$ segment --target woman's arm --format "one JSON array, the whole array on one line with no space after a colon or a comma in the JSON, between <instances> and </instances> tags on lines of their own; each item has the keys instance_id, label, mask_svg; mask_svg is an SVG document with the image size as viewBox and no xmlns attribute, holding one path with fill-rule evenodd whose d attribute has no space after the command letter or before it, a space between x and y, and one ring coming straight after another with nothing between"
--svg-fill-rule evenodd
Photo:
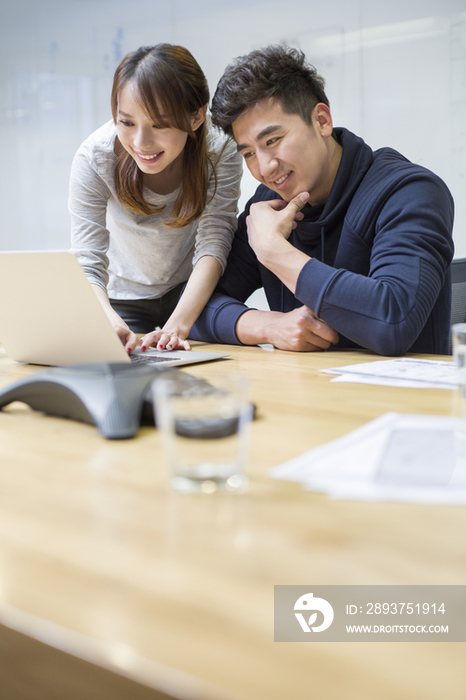
<instances>
[{"instance_id":1,"label":"woman's arm","mask_svg":"<svg viewBox=\"0 0 466 700\"><path fill-rule=\"evenodd\" d=\"M110 191L106 183L95 170L85 142L79 149L73 160L71 171L68 204L71 221L71 250L77 258L90 283L95 284L106 290L108 279L108 260L107 253L109 245L109 233L106 222L108 201L110 197Z\"/></svg>"},{"instance_id":2,"label":"woman's arm","mask_svg":"<svg viewBox=\"0 0 466 700\"><path fill-rule=\"evenodd\" d=\"M187 338L192 326L202 311L213 292L221 275L222 269L220 264L214 257L207 255L198 260L192 272L181 297L175 309L161 330L154 331L144 336L140 342L142 349L155 345L158 349L165 349L169 350L178 349L190 350L191 348Z\"/></svg>"},{"instance_id":3,"label":"woman's arm","mask_svg":"<svg viewBox=\"0 0 466 700\"><path fill-rule=\"evenodd\" d=\"M106 292L98 285L91 283L91 286L103 309L113 328L124 345L127 352L131 353L137 345L137 337L135 333L131 331L127 325L116 312L111 305Z\"/></svg>"},{"instance_id":4,"label":"woman's arm","mask_svg":"<svg viewBox=\"0 0 466 700\"><path fill-rule=\"evenodd\" d=\"M110 192L108 185L93 167L92 155L89 146L86 141L78 151L73 160L70 179L69 208L71 219L71 235L72 251L76 256L112 326L120 338L127 351L131 352L137 345L137 338L110 305L106 289L108 278L108 262L109 232L106 226L107 208Z\"/></svg>"},{"instance_id":5,"label":"woman's arm","mask_svg":"<svg viewBox=\"0 0 466 700\"><path fill-rule=\"evenodd\" d=\"M211 169L206 206L198 222L193 260L193 268L203 256L211 256L217 259L224 272L234 236L237 226L237 205L240 194L240 186L242 174L242 157L238 152L234 141L212 130L210 134L210 144L215 172Z\"/></svg>"}]
</instances>

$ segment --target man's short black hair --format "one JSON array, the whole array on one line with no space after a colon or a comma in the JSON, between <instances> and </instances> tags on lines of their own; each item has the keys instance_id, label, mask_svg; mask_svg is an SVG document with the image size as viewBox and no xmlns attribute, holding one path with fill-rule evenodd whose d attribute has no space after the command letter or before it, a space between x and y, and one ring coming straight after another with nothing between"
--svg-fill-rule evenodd
<instances>
[{"instance_id":1,"label":"man's short black hair","mask_svg":"<svg viewBox=\"0 0 466 700\"><path fill-rule=\"evenodd\" d=\"M316 104L323 103L329 106L329 102L324 89L325 82L312 65L307 62L304 53L297 49L283 45L271 45L262 49L255 50L248 54L237 58L228 66L218 84L212 103L212 122L229 135L233 135L232 124L239 116L263 99L274 99L278 101L285 112L299 115L307 124L311 125L311 115Z\"/></svg>"}]
</instances>

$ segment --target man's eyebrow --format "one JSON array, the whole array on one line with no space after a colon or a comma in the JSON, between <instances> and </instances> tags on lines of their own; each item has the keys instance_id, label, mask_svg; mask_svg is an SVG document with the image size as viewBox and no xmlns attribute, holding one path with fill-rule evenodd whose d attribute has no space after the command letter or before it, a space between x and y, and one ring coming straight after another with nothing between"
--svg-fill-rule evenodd
<instances>
[{"instance_id":1,"label":"man's eyebrow","mask_svg":"<svg viewBox=\"0 0 466 700\"><path fill-rule=\"evenodd\" d=\"M256 143L265 137L274 132L282 128L282 125L269 125L260 132L255 139ZM249 147L247 144L237 144L237 151L239 152Z\"/></svg>"}]
</instances>

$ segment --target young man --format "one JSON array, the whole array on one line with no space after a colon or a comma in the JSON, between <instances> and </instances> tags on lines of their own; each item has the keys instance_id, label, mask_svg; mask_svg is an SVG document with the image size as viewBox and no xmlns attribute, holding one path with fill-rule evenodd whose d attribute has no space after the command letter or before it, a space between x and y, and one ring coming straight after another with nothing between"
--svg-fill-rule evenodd
<instances>
[{"instance_id":1,"label":"young man","mask_svg":"<svg viewBox=\"0 0 466 700\"><path fill-rule=\"evenodd\" d=\"M334 128L322 78L297 50L281 46L271 46L235 60L220 79L212 105L213 122L233 137L252 175L261 183L241 217L227 266L216 291L191 333L191 337L214 342L250 344L269 343L283 350L311 351L337 347L362 347L384 355L401 355L407 352L447 353L450 316L453 202L446 185L433 173L411 162L389 147L375 152L358 137L344 128ZM243 303L253 291L264 286L271 311L250 310Z\"/></svg>"}]
</instances>

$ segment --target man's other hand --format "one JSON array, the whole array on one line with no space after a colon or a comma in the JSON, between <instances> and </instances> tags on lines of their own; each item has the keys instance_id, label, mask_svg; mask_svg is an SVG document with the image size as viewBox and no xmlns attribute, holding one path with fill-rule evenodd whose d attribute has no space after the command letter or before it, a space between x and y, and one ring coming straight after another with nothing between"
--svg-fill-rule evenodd
<instances>
[{"instance_id":1,"label":"man's other hand","mask_svg":"<svg viewBox=\"0 0 466 700\"><path fill-rule=\"evenodd\" d=\"M312 310L304 305L289 312L284 313L272 311L262 311L252 310L245 313L238 319L236 330L238 339L243 343L248 344L271 343L278 349L292 351L317 351L324 350L337 343L339 338L335 330L316 316Z\"/></svg>"}]
</instances>

